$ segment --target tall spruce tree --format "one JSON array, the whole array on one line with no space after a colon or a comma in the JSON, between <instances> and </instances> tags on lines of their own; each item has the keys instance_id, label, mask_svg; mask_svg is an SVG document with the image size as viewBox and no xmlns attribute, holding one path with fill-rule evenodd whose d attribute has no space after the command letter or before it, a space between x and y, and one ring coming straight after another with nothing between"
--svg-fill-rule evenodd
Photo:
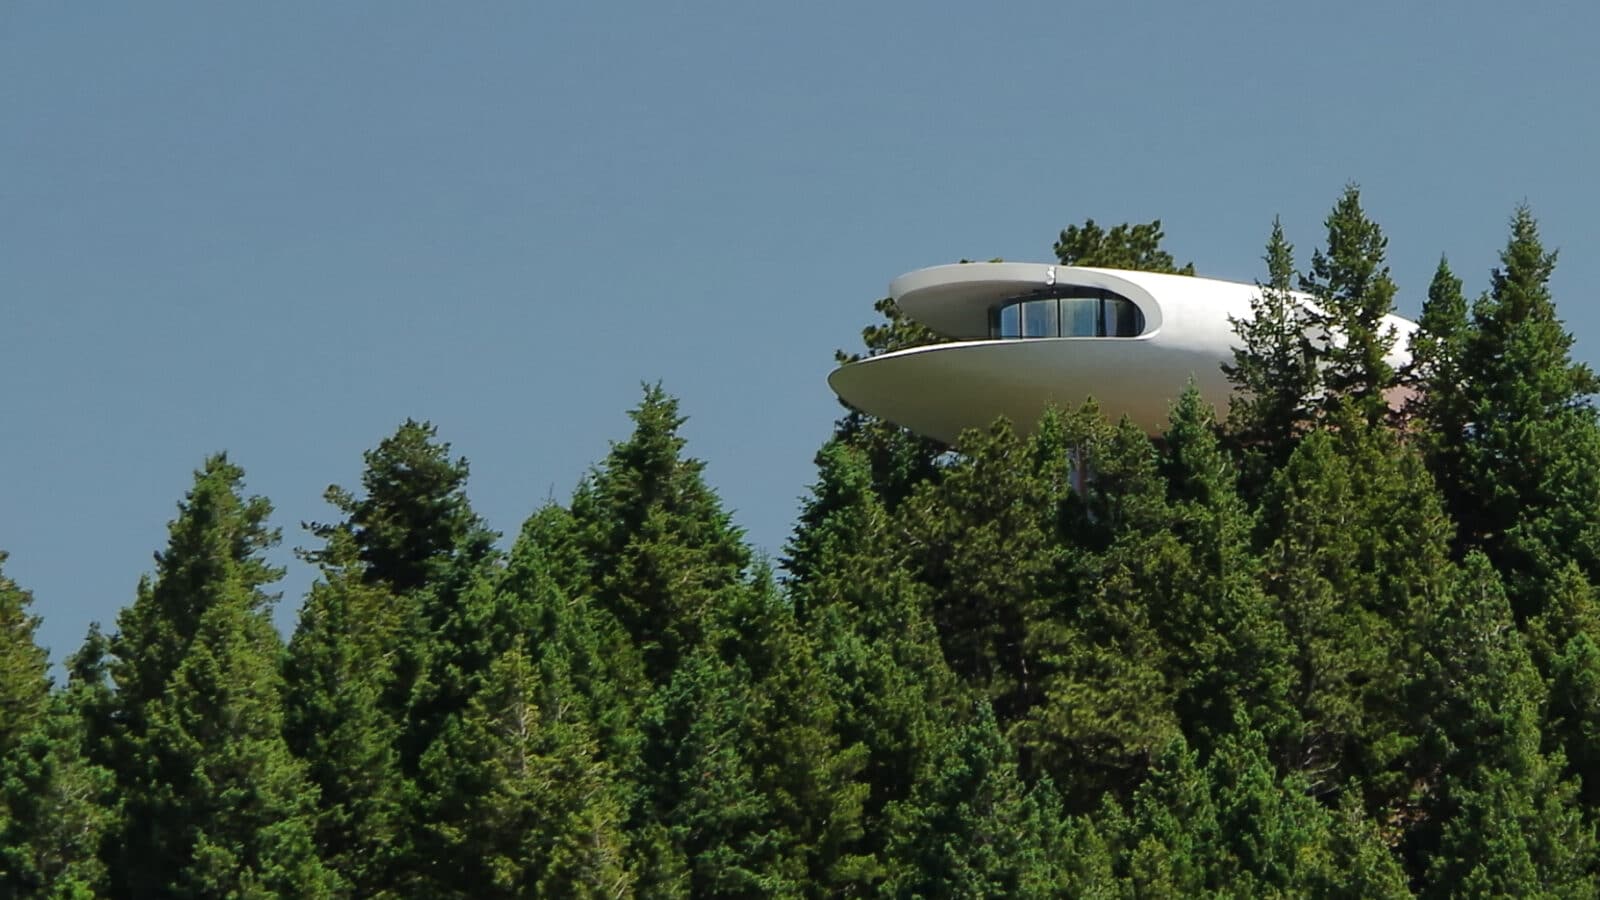
<instances>
[{"instance_id":1,"label":"tall spruce tree","mask_svg":"<svg viewBox=\"0 0 1600 900\"><path fill-rule=\"evenodd\" d=\"M156 576L143 582L134 603L119 616L110 669L116 685L111 760L122 802L120 819L107 845L113 896L327 895L336 884L314 852L311 813L316 794L284 743L278 662L283 647L269 616L272 597L264 590L280 573L263 559L278 533L265 523L271 508L265 498L242 496L243 471L219 454L207 459L169 528L169 545L157 558Z\"/></svg>"},{"instance_id":2,"label":"tall spruce tree","mask_svg":"<svg viewBox=\"0 0 1600 900\"><path fill-rule=\"evenodd\" d=\"M1004 739L994 715L986 703L980 703L976 720L952 734L942 748L929 777L920 782L909 797L890 808L889 874L884 887L889 896L1016 897L1055 897L1066 877L1056 841L1061 831L1059 807L1052 791L1029 789L1018 768L1014 750Z\"/></svg>"},{"instance_id":3,"label":"tall spruce tree","mask_svg":"<svg viewBox=\"0 0 1600 900\"><path fill-rule=\"evenodd\" d=\"M1155 608L1152 618L1167 647L1177 713L1190 742L1204 750L1241 720L1274 737L1292 726L1293 711L1288 694L1288 635L1260 583L1261 562L1250 546L1255 519L1238 493L1236 469L1219 441L1213 412L1192 381L1174 406L1163 442L1163 466L1171 515L1171 529L1179 548L1164 590L1147 598Z\"/></svg>"},{"instance_id":4,"label":"tall spruce tree","mask_svg":"<svg viewBox=\"0 0 1600 900\"><path fill-rule=\"evenodd\" d=\"M402 772L409 777L445 720L463 708L494 654L486 630L491 611L497 555L493 545L496 536L473 510L464 490L470 469L465 457L452 457L450 444L439 440L434 425L409 419L374 449L365 453L360 494L337 486L328 487L324 497L344 516L338 523L315 523L307 526L325 545L303 554L309 561L351 570L347 577L388 592L396 609L381 616L381 622L397 623L398 634L384 664L390 669L381 706L386 716L402 725L397 742Z\"/></svg>"},{"instance_id":5,"label":"tall spruce tree","mask_svg":"<svg viewBox=\"0 0 1600 900\"><path fill-rule=\"evenodd\" d=\"M686 441L677 433L686 419L678 411L678 403L657 385L646 387L641 403L629 413L635 429L627 440L614 444L604 463L585 480L573 497L572 512L587 569L586 585L600 609L616 619L642 655L648 675L657 685L667 683L679 662L705 640L704 628L716 608L727 603L742 589L750 556L740 533L702 476L704 462L682 455Z\"/></svg>"},{"instance_id":6,"label":"tall spruce tree","mask_svg":"<svg viewBox=\"0 0 1600 900\"><path fill-rule=\"evenodd\" d=\"M634 877L626 864L622 828L626 811L614 790L611 771L597 759L597 747L570 686L549 681L520 639L493 661L481 686L461 715L452 717L422 760L416 814L420 822L417 855L425 862L408 892L433 897L513 897L536 896L613 897L628 894Z\"/></svg>"},{"instance_id":7,"label":"tall spruce tree","mask_svg":"<svg viewBox=\"0 0 1600 900\"><path fill-rule=\"evenodd\" d=\"M887 846L893 831L885 816L890 805L903 801L932 774L934 759L969 707L946 665L937 634L927 614L925 591L905 570L901 543L893 530L895 523L873 490L870 466L862 453L849 445L833 440L818 453L819 474L788 549L789 590L800 626L812 637L833 705L834 727L841 746L864 748L862 779L866 785L859 838L848 842L848 866L840 866L835 887L842 892L865 894L886 875Z\"/></svg>"},{"instance_id":8,"label":"tall spruce tree","mask_svg":"<svg viewBox=\"0 0 1600 900\"><path fill-rule=\"evenodd\" d=\"M1287 241L1279 219L1275 218L1266 248L1267 279L1251 299L1251 316L1230 321L1239 339L1231 361L1221 367L1235 389L1228 411L1228 425L1231 441L1241 449L1247 495L1257 496L1270 476L1290 455L1297 439L1314 419L1313 408L1321 380L1319 353L1310 333L1314 312L1291 293L1295 271L1293 246Z\"/></svg>"},{"instance_id":9,"label":"tall spruce tree","mask_svg":"<svg viewBox=\"0 0 1600 900\"><path fill-rule=\"evenodd\" d=\"M1600 389L1600 381L1589 367L1571 360L1572 338L1557 316L1549 285L1557 256L1544 250L1532 212L1524 205L1513 215L1510 238L1492 275L1491 291L1473 307L1471 331L1462 355L1462 396L1467 426L1451 432L1449 421L1439 420L1441 481L1455 490L1463 549L1482 549L1506 579L1515 612L1521 620L1541 612L1545 584L1569 561L1576 562L1592 580L1600 575L1600 432L1590 395Z\"/></svg>"},{"instance_id":10,"label":"tall spruce tree","mask_svg":"<svg viewBox=\"0 0 1600 900\"><path fill-rule=\"evenodd\" d=\"M0 568L0 757L16 745L23 735L42 720L48 701L51 685L48 673L48 653L35 642L39 618L31 613L32 596L4 574ZM0 550L0 567L8 555Z\"/></svg>"},{"instance_id":11,"label":"tall spruce tree","mask_svg":"<svg viewBox=\"0 0 1600 900\"><path fill-rule=\"evenodd\" d=\"M987 433L967 432L961 443L962 454L937 486L925 485L911 502L905 519L914 549L910 562L917 579L928 588L931 613L951 669L995 706L1000 721L1010 724L1040 700L1039 667L1031 664L1027 641L1030 624L1050 615L1062 564L1057 536L1059 505L1069 501L1071 488L1064 443L1040 456L1002 420ZM1047 423L1043 431L1051 435L1058 430Z\"/></svg>"},{"instance_id":12,"label":"tall spruce tree","mask_svg":"<svg viewBox=\"0 0 1600 900\"><path fill-rule=\"evenodd\" d=\"M396 855L401 849L405 790L395 738L402 724L384 706L384 697L392 690L405 608L382 582L367 583L365 565L359 560L353 533L340 529L329 534L328 547L319 554L322 575L305 601L285 658L285 733L291 750L305 763L309 779L319 789L315 833L318 850L352 896L379 897L398 888Z\"/></svg>"},{"instance_id":13,"label":"tall spruce tree","mask_svg":"<svg viewBox=\"0 0 1600 900\"><path fill-rule=\"evenodd\" d=\"M1143 777L1151 757L1177 733L1171 660L1154 618L1167 613L1160 599L1167 595L1168 577L1183 555L1174 534L1155 447L1144 432L1125 419L1113 428L1091 406L1080 412L1067 428L1055 428L1046 418L1034 440L1036 458L1088 475L1080 494L1069 494L1057 511L1061 532L1054 544L1061 569L1043 613L1028 620L1024 646L1040 698L1017 728L1016 737L1027 752L1030 769L1051 774L1072 810L1084 811L1108 791L1125 797Z\"/></svg>"},{"instance_id":14,"label":"tall spruce tree","mask_svg":"<svg viewBox=\"0 0 1600 900\"><path fill-rule=\"evenodd\" d=\"M98 857L99 843L109 816L110 775L90 762L85 755L85 723L73 706L74 691L51 696L47 653L34 640L39 619L28 612L32 596L0 572L0 896L89 897L105 891L104 868Z\"/></svg>"},{"instance_id":15,"label":"tall spruce tree","mask_svg":"<svg viewBox=\"0 0 1600 900\"><path fill-rule=\"evenodd\" d=\"M1422 632L1426 651L1417 688L1426 700L1426 782L1422 788L1425 815L1407 835L1404 850L1416 873L1425 877L1432 896L1487 896L1521 892L1534 885L1554 896L1593 896L1598 863L1592 823L1583 820L1576 802L1576 786L1562 777L1562 759L1542 753L1539 726L1546 693L1497 577L1486 557L1473 553L1465 562L1444 607Z\"/></svg>"},{"instance_id":16,"label":"tall spruce tree","mask_svg":"<svg viewBox=\"0 0 1600 900\"><path fill-rule=\"evenodd\" d=\"M1317 793L1330 793L1356 777L1373 807L1391 804L1405 794L1405 764L1417 739L1404 699L1414 675L1415 626L1431 617L1447 584L1449 523L1417 451L1400 443L1393 431L1369 424L1358 408L1333 412L1334 429L1307 435L1274 479L1264 500L1260 532L1265 551L1265 583L1290 639L1292 672L1290 698L1301 715L1293 736L1278 747L1280 765L1301 775Z\"/></svg>"},{"instance_id":17,"label":"tall spruce tree","mask_svg":"<svg viewBox=\"0 0 1600 900\"><path fill-rule=\"evenodd\" d=\"M1327 232L1326 248L1314 251L1308 272L1300 278L1300 289L1310 295L1317 307L1312 316L1320 357L1321 405L1325 414L1342 403L1352 403L1369 423L1379 422L1388 416L1389 395L1397 383L1397 373L1387 359L1398 337L1394 327L1383 320L1393 309L1396 287L1385 264L1387 241L1378 225L1367 218L1361 204L1359 187L1349 184L1325 221Z\"/></svg>"}]
</instances>

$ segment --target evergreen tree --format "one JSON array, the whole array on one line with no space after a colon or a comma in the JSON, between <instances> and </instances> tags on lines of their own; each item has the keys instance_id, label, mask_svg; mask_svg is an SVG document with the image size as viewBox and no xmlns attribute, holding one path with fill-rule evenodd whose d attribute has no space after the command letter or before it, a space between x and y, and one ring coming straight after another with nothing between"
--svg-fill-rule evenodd
<instances>
[{"instance_id":1,"label":"evergreen tree","mask_svg":"<svg viewBox=\"0 0 1600 900\"><path fill-rule=\"evenodd\" d=\"M548 683L520 640L492 663L483 684L462 715L452 718L422 760L419 787L421 791L419 856L427 862L422 883L411 888L433 897L516 897L531 896L612 897L628 893L634 877L626 866L622 832L625 810L613 791L610 771L596 758L597 746L568 685Z\"/></svg>"},{"instance_id":2,"label":"evergreen tree","mask_svg":"<svg viewBox=\"0 0 1600 900\"><path fill-rule=\"evenodd\" d=\"M328 896L338 880L320 864L314 842L315 790L284 742L278 664L282 646L269 618L235 597L225 597L202 616L199 631L169 684L167 698L152 705L149 734L142 743L140 780L128 791L124 834L144 828L153 831L149 857L125 863L131 893L142 894L154 888L170 896L211 897L231 894L269 896Z\"/></svg>"},{"instance_id":3,"label":"evergreen tree","mask_svg":"<svg viewBox=\"0 0 1600 900\"><path fill-rule=\"evenodd\" d=\"M1463 547L1481 549L1505 577L1519 621L1540 612L1542 585L1557 574L1567 561L1575 561L1592 580L1600 575L1600 433L1590 395L1600 389L1600 382L1588 366L1571 361L1572 338L1557 317L1548 284L1556 255L1545 251L1532 213L1523 206L1516 211L1501 266L1493 272L1491 292L1473 307L1471 332L1463 352L1461 392L1467 428L1442 432L1438 460L1445 474L1440 480L1455 491Z\"/></svg>"},{"instance_id":4,"label":"evergreen tree","mask_svg":"<svg viewBox=\"0 0 1600 900\"><path fill-rule=\"evenodd\" d=\"M1359 188L1352 184L1347 187L1326 220L1327 246L1314 252L1308 273L1300 279L1301 290L1310 295L1317 307L1312 316L1321 361L1322 405L1325 414L1341 403L1352 402L1370 424L1387 417L1389 392L1397 385L1396 372L1386 359L1396 342L1396 330L1383 319L1392 312L1396 288L1384 263L1388 241L1377 224L1368 219L1361 205Z\"/></svg>"},{"instance_id":5,"label":"evergreen tree","mask_svg":"<svg viewBox=\"0 0 1600 900\"><path fill-rule=\"evenodd\" d=\"M384 709L383 700L392 684L404 608L382 583L368 583L350 531L330 532L328 548L319 555L323 574L305 602L285 659L285 733L291 750L304 761L310 782L318 788L319 802L315 822L316 843L328 866L342 879L346 890L355 896L376 897L398 888L394 880L402 838L404 785L395 738L401 724Z\"/></svg>"},{"instance_id":6,"label":"evergreen tree","mask_svg":"<svg viewBox=\"0 0 1600 900\"><path fill-rule=\"evenodd\" d=\"M548 503L527 519L509 556L507 568L498 587L496 625L505 635L495 640L497 647L523 639L547 680L567 684L585 706L585 718L594 731L603 757L619 773L636 774L643 740L639 720L652 687L644 672L643 661L629 636L613 616L597 609L585 586L587 575L577 524L567 509Z\"/></svg>"},{"instance_id":7,"label":"evergreen tree","mask_svg":"<svg viewBox=\"0 0 1600 900\"><path fill-rule=\"evenodd\" d=\"M1061 530L1055 544L1061 572L1043 614L1029 617L1024 648L1041 697L1015 732L1031 771L1048 772L1060 786L1070 810L1083 811L1108 790L1124 797L1141 781L1153 755L1177 733L1171 661L1154 617L1165 614L1164 599L1171 596L1167 576L1182 562L1182 551L1171 529L1171 515L1154 445L1143 431L1126 420L1110 428L1091 406L1060 429L1045 421L1034 439L1036 458L1089 474L1079 495L1068 495L1056 513Z\"/></svg>"},{"instance_id":8,"label":"evergreen tree","mask_svg":"<svg viewBox=\"0 0 1600 900\"><path fill-rule=\"evenodd\" d=\"M451 458L451 445L437 440L437 428L433 424L407 419L396 432L364 455L361 496L336 485L328 487L324 498L345 516L339 524L313 524L307 527L317 536L329 541L340 528L351 533L364 567L363 579L369 583L381 583L397 594L413 593L436 581L460 556L476 561L490 557L494 536L472 510L464 490L470 469L465 457ZM305 554L311 562L321 561L324 550Z\"/></svg>"},{"instance_id":9,"label":"evergreen tree","mask_svg":"<svg viewBox=\"0 0 1600 900\"><path fill-rule=\"evenodd\" d=\"M789 586L799 624L812 636L834 707L834 726L841 746L864 748L862 779L866 785L860 839L849 842L851 886L838 882L838 891L864 894L885 875L886 847L892 831L884 813L891 804L907 800L914 786L930 775L934 757L967 706L944 660L937 633L927 615L925 593L904 568L900 543L891 530L894 522L873 491L870 467L862 452L834 440L818 453L819 476L811 497L805 500L786 563L791 576Z\"/></svg>"},{"instance_id":10,"label":"evergreen tree","mask_svg":"<svg viewBox=\"0 0 1600 900\"><path fill-rule=\"evenodd\" d=\"M1417 872L1425 871L1431 895L1502 895L1536 884L1555 895L1572 895L1579 886L1592 893L1597 859L1592 825L1583 821L1576 805L1576 787L1561 777L1562 758L1549 758L1540 750L1540 713L1546 694L1497 577L1486 558L1475 553L1466 560L1443 609L1424 629L1423 677L1416 688L1424 694L1426 778L1421 823L1407 835L1406 852Z\"/></svg>"},{"instance_id":11,"label":"evergreen tree","mask_svg":"<svg viewBox=\"0 0 1600 900\"><path fill-rule=\"evenodd\" d=\"M1229 436L1242 449L1247 491L1254 497L1293 450L1296 441L1314 419L1313 407L1321 381L1319 353L1311 338L1313 312L1291 293L1294 270L1293 246L1286 239L1280 221L1275 217L1265 256L1269 276L1251 299L1251 315L1244 319L1229 319L1238 337L1231 364L1224 363L1222 369L1234 386L1228 416Z\"/></svg>"},{"instance_id":12,"label":"evergreen tree","mask_svg":"<svg viewBox=\"0 0 1600 900\"><path fill-rule=\"evenodd\" d=\"M1260 531L1265 545L1266 586L1289 635L1293 673L1290 698L1301 714L1295 736L1279 747L1281 765L1301 775L1318 793L1333 791L1354 776L1373 807L1394 803L1405 794L1406 760L1418 737L1404 699L1414 677L1417 623L1428 621L1447 587L1449 524L1418 453L1400 444L1391 430L1371 426L1353 409L1334 412L1335 430L1316 432L1304 439L1268 489Z\"/></svg>"},{"instance_id":13,"label":"evergreen tree","mask_svg":"<svg viewBox=\"0 0 1600 900\"><path fill-rule=\"evenodd\" d=\"M1213 411L1192 382L1174 406L1164 438L1163 466L1171 512L1171 529L1179 545L1164 592L1150 596L1154 623L1167 647L1177 713L1192 744L1204 750L1241 720L1270 735L1280 735L1293 725L1294 712L1289 701L1288 635L1260 584L1261 563L1250 547L1255 519L1237 492L1234 465L1217 438Z\"/></svg>"},{"instance_id":14,"label":"evergreen tree","mask_svg":"<svg viewBox=\"0 0 1600 900\"><path fill-rule=\"evenodd\" d=\"M1206 765L1179 739L1162 752L1148 781L1136 792L1128 818L1101 815L1120 831L1121 860L1118 865L1138 895L1185 896L1305 896L1408 897L1404 872L1382 845L1375 830L1359 820L1356 807L1346 804L1335 813L1315 801L1296 778L1280 779L1259 734L1245 730L1226 737Z\"/></svg>"},{"instance_id":15,"label":"evergreen tree","mask_svg":"<svg viewBox=\"0 0 1600 900\"><path fill-rule=\"evenodd\" d=\"M1017 897L1055 896L1064 875L1054 838L1061 832L1057 806L1039 795L1054 800L1052 793L1029 791L1018 769L1013 751L1002 736L993 712L980 702L976 721L953 734L935 763L931 776L919 783L909 798L891 807L890 873L883 890L888 896Z\"/></svg>"},{"instance_id":16,"label":"evergreen tree","mask_svg":"<svg viewBox=\"0 0 1600 900\"><path fill-rule=\"evenodd\" d=\"M109 772L89 762L85 754L84 726L70 694L56 697L36 722L0 760L0 895L20 897L83 898L105 895L106 869L99 857L99 844L112 820L113 783Z\"/></svg>"},{"instance_id":17,"label":"evergreen tree","mask_svg":"<svg viewBox=\"0 0 1600 900\"><path fill-rule=\"evenodd\" d=\"M242 471L219 454L207 460L170 527L168 549L157 557L157 577L143 581L134 604L120 614L110 670L116 684L111 759L122 801L120 820L108 843L114 896L325 895L335 883L315 855L310 814L316 796L284 742L278 661L283 648L270 619L270 597L263 588L279 575L262 557L278 535L265 524L271 508L265 499L241 496ZM92 657L79 665L92 674Z\"/></svg>"},{"instance_id":18,"label":"evergreen tree","mask_svg":"<svg viewBox=\"0 0 1600 900\"><path fill-rule=\"evenodd\" d=\"M1583 805L1591 811L1600 808L1600 723L1600 609L1596 608L1593 589L1575 564L1568 564L1559 574L1550 591L1545 611L1529 621L1526 631L1530 652L1539 671L1544 673L1550 690L1542 732L1546 750L1561 752L1568 762L1567 775L1580 782Z\"/></svg>"},{"instance_id":19,"label":"evergreen tree","mask_svg":"<svg viewBox=\"0 0 1600 900\"><path fill-rule=\"evenodd\" d=\"M937 487L928 484L919 492L906 519L914 550L911 564L918 580L929 588L930 610L951 669L995 706L997 716L1007 724L1023 714L1039 700L1038 666L1030 664L1027 636L1030 624L1048 616L1058 590L1061 548L1057 536L1059 505L1068 501L1071 489L1064 444L1038 455L1002 420L987 433L970 432L962 438L963 457L953 464ZM1041 430L1052 435L1059 429L1047 422Z\"/></svg>"},{"instance_id":20,"label":"evergreen tree","mask_svg":"<svg viewBox=\"0 0 1600 900\"><path fill-rule=\"evenodd\" d=\"M86 759L85 726L73 704L79 692L75 684L66 694L51 696L47 652L34 641L39 619L28 612L32 596L0 572L0 894L11 896L89 897L104 891L104 868L98 857L98 844L108 819L109 775Z\"/></svg>"},{"instance_id":21,"label":"evergreen tree","mask_svg":"<svg viewBox=\"0 0 1600 900\"><path fill-rule=\"evenodd\" d=\"M1187 275L1194 275L1193 262L1178 267L1171 253L1161 247L1165 236L1160 220L1139 224L1123 223L1106 230L1089 218L1082 226L1072 225L1061 231L1053 249L1060 264L1070 266L1099 267Z\"/></svg>"},{"instance_id":22,"label":"evergreen tree","mask_svg":"<svg viewBox=\"0 0 1600 900\"><path fill-rule=\"evenodd\" d=\"M48 674L48 653L37 644L35 636L40 619L28 611L33 597L0 571L0 757L6 753L20 741L22 735L40 723L46 707L51 686ZM8 556L0 550L0 567Z\"/></svg>"},{"instance_id":23,"label":"evergreen tree","mask_svg":"<svg viewBox=\"0 0 1600 900\"><path fill-rule=\"evenodd\" d=\"M466 458L452 458L450 444L438 440L435 426L409 419L374 449L365 453L360 495L338 486L329 487L324 496L344 517L339 523L308 525L325 546L302 554L309 561L345 571L340 582L353 580L388 593L394 608L381 614L374 624L399 630L386 657L381 711L402 727L396 742L402 774L412 777L421 757L447 719L463 708L494 654L486 631L496 575L495 535L473 511L464 489L470 471Z\"/></svg>"},{"instance_id":24,"label":"evergreen tree","mask_svg":"<svg viewBox=\"0 0 1600 900\"><path fill-rule=\"evenodd\" d=\"M1467 302L1462 290L1462 281L1454 274L1445 258L1441 257L1409 345L1411 360L1402 375L1402 381L1409 393L1405 409L1408 417L1418 426L1419 436L1428 452L1430 465L1447 498L1453 498L1458 486L1447 484L1446 477L1460 473L1460 461L1440 459L1440 454L1459 448L1467 427L1467 413L1463 398L1465 352L1471 335Z\"/></svg>"},{"instance_id":25,"label":"evergreen tree","mask_svg":"<svg viewBox=\"0 0 1600 900\"><path fill-rule=\"evenodd\" d=\"M649 677L657 685L667 682L680 661L704 641L704 624L741 589L749 556L740 534L702 477L703 462L681 455L686 441L677 432L686 419L678 413L678 403L658 386L649 386L639 406L629 413L636 426L628 440L614 444L604 463L579 487L571 506L587 568L587 585L600 609L615 618L642 654Z\"/></svg>"}]
</instances>

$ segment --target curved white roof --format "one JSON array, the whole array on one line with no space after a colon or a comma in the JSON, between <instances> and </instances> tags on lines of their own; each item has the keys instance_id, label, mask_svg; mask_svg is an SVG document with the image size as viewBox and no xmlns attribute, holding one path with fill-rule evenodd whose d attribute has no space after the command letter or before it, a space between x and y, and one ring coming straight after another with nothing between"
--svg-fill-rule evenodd
<instances>
[{"instance_id":1,"label":"curved white roof","mask_svg":"<svg viewBox=\"0 0 1600 900\"><path fill-rule=\"evenodd\" d=\"M1220 371L1237 339L1231 319L1249 319L1258 285L1179 275L1030 263L971 263L932 267L902 275L891 284L890 293L904 313L938 332L963 340L888 353L842 366L829 376L830 385L849 405L950 444L965 428L984 427L1003 414L1021 430L1028 431L1049 405L1074 406L1092 397L1111 418L1128 417L1152 434L1164 429L1170 406L1191 379L1220 413L1225 415L1232 386ZM1104 289L1138 304L1145 318L1144 331L1136 337L990 338L990 309L1007 301L1067 286ZM1389 362L1399 365L1409 359L1405 349L1415 324L1391 315L1385 320L1397 330L1397 343Z\"/></svg>"}]
</instances>

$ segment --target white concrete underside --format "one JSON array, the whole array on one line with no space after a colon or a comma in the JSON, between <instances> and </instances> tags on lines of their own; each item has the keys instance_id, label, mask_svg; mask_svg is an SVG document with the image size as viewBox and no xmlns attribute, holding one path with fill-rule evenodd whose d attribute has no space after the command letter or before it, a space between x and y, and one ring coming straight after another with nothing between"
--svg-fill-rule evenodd
<instances>
[{"instance_id":1,"label":"white concrete underside","mask_svg":"<svg viewBox=\"0 0 1600 900\"><path fill-rule=\"evenodd\" d=\"M842 367L829 376L830 387L851 406L949 444L966 428L985 428L1001 414L1027 434L1048 407L1074 408L1092 397L1113 420L1125 416L1152 435L1165 429L1171 406L1192 377L1206 399L1225 417L1231 387L1219 368L1227 347L1173 346L1145 338L1052 338L992 340L933 345L887 354Z\"/></svg>"}]
</instances>

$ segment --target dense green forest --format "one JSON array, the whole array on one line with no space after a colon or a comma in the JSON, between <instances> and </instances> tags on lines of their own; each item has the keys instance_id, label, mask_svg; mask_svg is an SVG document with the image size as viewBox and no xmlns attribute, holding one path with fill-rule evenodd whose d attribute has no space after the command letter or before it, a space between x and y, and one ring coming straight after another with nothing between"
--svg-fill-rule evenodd
<instances>
[{"instance_id":1,"label":"dense green forest","mask_svg":"<svg viewBox=\"0 0 1600 900\"><path fill-rule=\"evenodd\" d=\"M1524 208L1478 297L1441 260L1404 370L1384 362L1396 336L1380 324L1395 302L1384 238L1349 187L1327 217L1325 241L1302 261L1275 224L1266 245L1259 301L1227 373L1241 389L1225 411L1186 391L1158 440L1086 406L968 434L952 449L848 411L816 455L817 473L780 560L756 557L685 449L677 400L651 386L631 414L633 424L564 503L539 507L509 542L489 530L467 499L468 466L428 424L409 421L367 453L359 485L329 488L330 522L310 525L301 556L320 571L286 643L273 626L272 509L227 456L206 458L169 528L169 541L112 627L93 629L54 684L26 590L0 575L0 895L58 897L1311 896L1595 896L1600 808L1600 433L1593 372L1575 361L1548 287L1555 260ZM1182 272L1157 223L1102 228L1090 222L1063 230L1054 248L1060 262ZM883 302L862 354L937 340Z\"/></svg>"}]
</instances>

